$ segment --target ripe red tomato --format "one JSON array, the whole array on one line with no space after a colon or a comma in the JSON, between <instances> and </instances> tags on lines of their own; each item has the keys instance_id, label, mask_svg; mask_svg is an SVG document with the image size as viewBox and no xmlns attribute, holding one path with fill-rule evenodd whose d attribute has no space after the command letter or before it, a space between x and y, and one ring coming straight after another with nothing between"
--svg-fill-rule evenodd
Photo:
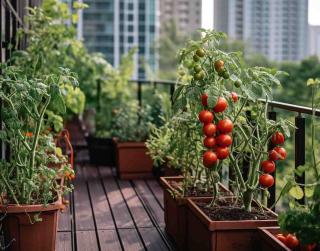
<instances>
[{"instance_id":1,"label":"ripe red tomato","mask_svg":"<svg viewBox=\"0 0 320 251\"><path fill-rule=\"evenodd\" d=\"M269 174L262 174L261 176L260 174L259 181L260 185L265 188L268 188L274 185L274 180L273 176L272 176Z\"/></svg>"},{"instance_id":2,"label":"ripe red tomato","mask_svg":"<svg viewBox=\"0 0 320 251\"><path fill-rule=\"evenodd\" d=\"M216 150L217 158L221 160L223 159L226 159L229 155L229 151L228 147L216 147L215 152Z\"/></svg>"},{"instance_id":3,"label":"ripe red tomato","mask_svg":"<svg viewBox=\"0 0 320 251\"><path fill-rule=\"evenodd\" d=\"M202 102L202 105L206 107L208 106L208 96L205 92L204 94L202 94L201 98Z\"/></svg>"},{"instance_id":4,"label":"ripe red tomato","mask_svg":"<svg viewBox=\"0 0 320 251\"><path fill-rule=\"evenodd\" d=\"M279 155L274 149L270 151L269 150L268 156L269 160L276 161L279 159Z\"/></svg>"},{"instance_id":5,"label":"ripe red tomato","mask_svg":"<svg viewBox=\"0 0 320 251\"><path fill-rule=\"evenodd\" d=\"M211 123L207 124L206 123L203 127L203 132L207 137L211 137L214 136L217 130L217 128L215 124Z\"/></svg>"},{"instance_id":6,"label":"ripe red tomato","mask_svg":"<svg viewBox=\"0 0 320 251\"><path fill-rule=\"evenodd\" d=\"M279 161L280 160L285 160L287 155L287 153L285 149L286 148L280 147L275 147L274 149L278 154Z\"/></svg>"},{"instance_id":7,"label":"ripe red tomato","mask_svg":"<svg viewBox=\"0 0 320 251\"><path fill-rule=\"evenodd\" d=\"M277 132L272 136L271 141L274 145L280 145L284 144L285 140L285 139L284 135L280 132Z\"/></svg>"},{"instance_id":8,"label":"ripe red tomato","mask_svg":"<svg viewBox=\"0 0 320 251\"><path fill-rule=\"evenodd\" d=\"M199 119L202 123L207 124L211 123L213 121L214 117L213 113L207 110L202 110L199 114Z\"/></svg>"},{"instance_id":9,"label":"ripe red tomato","mask_svg":"<svg viewBox=\"0 0 320 251\"><path fill-rule=\"evenodd\" d=\"M208 148L213 148L216 144L216 139L213 137L206 137L203 142L204 146Z\"/></svg>"},{"instance_id":10,"label":"ripe red tomato","mask_svg":"<svg viewBox=\"0 0 320 251\"><path fill-rule=\"evenodd\" d=\"M302 251L314 251L316 249L317 245L316 243L312 243L312 244L305 245L302 247Z\"/></svg>"},{"instance_id":11,"label":"ripe red tomato","mask_svg":"<svg viewBox=\"0 0 320 251\"><path fill-rule=\"evenodd\" d=\"M282 234L278 234L277 233L276 238L284 244L286 244L286 237Z\"/></svg>"},{"instance_id":12,"label":"ripe red tomato","mask_svg":"<svg viewBox=\"0 0 320 251\"><path fill-rule=\"evenodd\" d=\"M238 100L238 94L235 92L231 92L231 97L234 103L236 103Z\"/></svg>"},{"instance_id":13,"label":"ripe red tomato","mask_svg":"<svg viewBox=\"0 0 320 251\"><path fill-rule=\"evenodd\" d=\"M231 133L233 129L233 124L231 120L229 119L223 119L225 120L220 120L218 123L217 127L220 133L225 134Z\"/></svg>"},{"instance_id":14,"label":"ripe red tomato","mask_svg":"<svg viewBox=\"0 0 320 251\"><path fill-rule=\"evenodd\" d=\"M218 145L222 147L227 147L231 145L232 143L232 137L230 135L226 134L222 134L220 135L216 138L216 140Z\"/></svg>"},{"instance_id":15,"label":"ripe red tomato","mask_svg":"<svg viewBox=\"0 0 320 251\"><path fill-rule=\"evenodd\" d=\"M214 66L215 70L218 72L222 72L224 69L224 61L220 60L216 60L218 61L215 61Z\"/></svg>"},{"instance_id":16,"label":"ripe red tomato","mask_svg":"<svg viewBox=\"0 0 320 251\"><path fill-rule=\"evenodd\" d=\"M288 234L286 237L286 243L285 241L286 246L292 249L293 249L299 246L299 241L296 236L292 234Z\"/></svg>"},{"instance_id":17,"label":"ripe red tomato","mask_svg":"<svg viewBox=\"0 0 320 251\"><path fill-rule=\"evenodd\" d=\"M275 162L271 160L266 160L261 162L262 171L265 173L273 173L275 170Z\"/></svg>"},{"instance_id":18,"label":"ripe red tomato","mask_svg":"<svg viewBox=\"0 0 320 251\"><path fill-rule=\"evenodd\" d=\"M203 154L203 162L204 166L209 168L215 165L217 162L218 161L216 153L215 153L212 151L209 150L207 151Z\"/></svg>"},{"instance_id":19,"label":"ripe red tomato","mask_svg":"<svg viewBox=\"0 0 320 251\"><path fill-rule=\"evenodd\" d=\"M213 112L220 113L218 112L223 112L227 109L228 105L228 103L226 99L222 97L219 97L215 106L213 110L215 111Z\"/></svg>"}]
</instances>

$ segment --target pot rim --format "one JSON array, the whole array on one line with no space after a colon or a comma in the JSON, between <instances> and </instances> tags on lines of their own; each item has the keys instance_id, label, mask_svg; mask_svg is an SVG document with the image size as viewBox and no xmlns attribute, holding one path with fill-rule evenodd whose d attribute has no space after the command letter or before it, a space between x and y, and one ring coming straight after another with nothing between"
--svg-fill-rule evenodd
<instances>
[{"instance_id":1,"label":"pot rim","mask_svg":"<svg viewBox=\"0 0 320 251\"><path fill-rule=\"evenodd\" d=\"M270 212L276 217L275 219L265 220L241 220L229 221L231 220L225 221L214 221L210 219L208 215L207 216L203 210L193 201L205 200L209 202L210 198L196 198L192 197L187 199L188 208L192 211L199 220L211 231L221 230L242 229L255 229L259 227L276 226L277 226L278 220L277 222L277 217L278 215L269 209L263 206L264 209ZM235 196L225 196L221 198L235 198Z\"/></svg>"},{"instance_id":2,"label":"pot rim","mask_svg":"<svg viewBox=\"0 0 320 251\"><path fill-rule=\"evenodd\" d=\"M0 213L5 213L3 214L10 213L25 213L42 212L58 210L65 208L62 202L62 197L60 194L55 202L51 203L50 202L47 206L41 205L43 204L30 205L22 204L24 205L11 204L5 205L1 205L0 203Z\"/></svg>"},{"instance_id":3,"label":"pot rim","mask_svg":"<svg viewBox=\"0 0 320 251\"><path fill-rule=\"evenodd\" d=\"M134 142L136 141L116 141L118 140L114 141L116 145L117 148L136 148L134 147L142 148L146 148L146 145L144 141Z\"/></svg>"}]
</instances>

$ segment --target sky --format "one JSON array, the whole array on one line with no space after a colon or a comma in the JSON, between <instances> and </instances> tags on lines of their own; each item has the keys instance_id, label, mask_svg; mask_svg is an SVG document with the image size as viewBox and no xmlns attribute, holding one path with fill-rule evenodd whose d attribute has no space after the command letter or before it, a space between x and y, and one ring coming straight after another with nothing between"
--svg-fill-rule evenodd
<instances>
[{"instance_id":1,"label":"sky","mask_svg":"<svg viewBox=\"0 0 320 251\"><path fill-rule=\"evenodd\" d=\"M215 0L202 0L202 6L205 6L205 8L202 8L202 27L205 28L212 28L213 26L213 1ZM320 25L320 0L309 0L309 24L314 25Z\"/></svg>"}]
</instances>

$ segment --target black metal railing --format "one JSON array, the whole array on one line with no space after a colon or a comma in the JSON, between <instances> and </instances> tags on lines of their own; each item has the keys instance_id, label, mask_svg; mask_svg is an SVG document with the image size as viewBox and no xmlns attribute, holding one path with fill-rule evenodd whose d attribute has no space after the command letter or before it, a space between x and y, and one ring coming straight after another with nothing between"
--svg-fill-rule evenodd
<instances>
[{"instance_id":1,"label":"black metal railing","mask_svg":"<svg viewBox=\"0 0 320 251\"><path fill-rule=\"evenodd\" d=\"M281 111L287 113L289 112L295 116L295 121L294 142L294 154L295 168L305 165L306 153L306 146L305 142L306 136L306 120L305 116L312 115L312 108L308 107L291 104L275 101L268 101L268 115L269 119L276 121L279 114L281 115ZM129 81L137 85L137 100L141 106L143 101L142 96L143 85L147 85L156 87L159 86L167 86L169 94L171 95L171 100L174 91L175 85L175 81L165 80L131 80ZM276 185L275 185L269 189L270 197L268 201L268 205L270 206L274 204L276 200ZM301 184L305 184L305 175L300 176L296 176L296 181ZM316 116L320 116L320 110L316 110L315 113ZM303 204L305 199L306 198L302 198L299 202ZM273 174L276 182L276 172ZM266 102L265 100L261 99L260 102ZM274 146L270 145L269 147L270 149Z\"/></svg>"}]
</instances>

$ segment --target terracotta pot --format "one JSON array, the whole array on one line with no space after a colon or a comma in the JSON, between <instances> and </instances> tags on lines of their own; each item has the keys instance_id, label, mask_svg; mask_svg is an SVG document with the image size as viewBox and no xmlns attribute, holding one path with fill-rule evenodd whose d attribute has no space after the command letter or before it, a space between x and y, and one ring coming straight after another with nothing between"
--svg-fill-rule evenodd
<instances>
[{"instance_id":1,"label":"terracotta pot","mask_svg":"<svg viewBox=\"0 0 320 251\"><path fill-rule=\"evenodd\" d=\"M187 201L188 197L181 197L180 193L176 189L170 185L170 182L174 181L178 182L182 182L184 178L181 176L176 177L161 177L160 181L164 189L164 209L165 225L166 223L165 229L168 235L172 238L176 245L178 249L183 251L187 250L187 223ZM221 189L227 192L231 193L227 188L220 184ZM173 191L177 196L173 197Z\"/></svg>"},{"instance_id":2,"label":"terracotta pot","mask_svg":"<svg viewBox=\"0 0 320 251\"><path fill-rule=\"evenodd\" d=\"M196 205L196 201L206 202L209 203L211 199L205 198L190 198L188 201L188 206L189 210L187 215L188 219L188 223L187 228L188 228L187 245L189 251L235 251L233 250L242 251L255 251L259 250L258 245L258 233L257 228L260 227L277 226L277 215L269 210L275 217L275 219L269 220L250 220L228 221L213 221Z\"/></svg>"},{"instance_id":3,"label":"terracotta pot","mask_svg":"<svg viewBox=\"0 0 320 251\"><path fill-rule=\"evenodd\" d=\"M134 179L149 178L153 177L152 172L153 162L149 155L147 155L147 149L144 142L119 142L115 141L116 143L117 168L118 176L122 179Z\"/></svg>"},{"instance_id":4,"label":"terracotta pot","mask_svg":"<svg viewBox=\"0 0 320 251\"><path fill-rule=\"evenodd\" d=\"M259 251L291 251L293 250L289 248L275 237L277 234L281 233L281 232L279 227L262 227L260 228L259 229L259 235L261 240L260 242ZM303 251L306 249L299 247L300 248L294 250L298 251ZM315 251L320 249L319 248L315 250Z\"/></svg>"},{"instance_id":5,"label":"terracotta pot","mask_svg":"<svg viewBox=\"0 0 320 251\"><path fill-rule=\"evenodd\" d=\"M23 205L19 206L15 205L10 205L6 206L0 205L0 213L6 216L2 221L2 225L5 237L5 243L10 244L8 250L13 251L55 251L56 236L58 217L58 211L64 207L61 198L58 201L45 207L42 205ZM31 224L30 220L34 215L40 213L42 221Z\"/></svg>"},{"instance_id":6,"label":"terracotta pot","mask_svg":"<svg viewBox=\"0 0 320 251\"><path fill-rule=\"evenodd\" d=\"M116 165L115 160L115 149L114 142L112 138L101 138L90 136L89 135L86 139L88 144L88 148L90 160L90 163L96 165L100 165L112 167Z\"/></svg>"}]
</instances>

